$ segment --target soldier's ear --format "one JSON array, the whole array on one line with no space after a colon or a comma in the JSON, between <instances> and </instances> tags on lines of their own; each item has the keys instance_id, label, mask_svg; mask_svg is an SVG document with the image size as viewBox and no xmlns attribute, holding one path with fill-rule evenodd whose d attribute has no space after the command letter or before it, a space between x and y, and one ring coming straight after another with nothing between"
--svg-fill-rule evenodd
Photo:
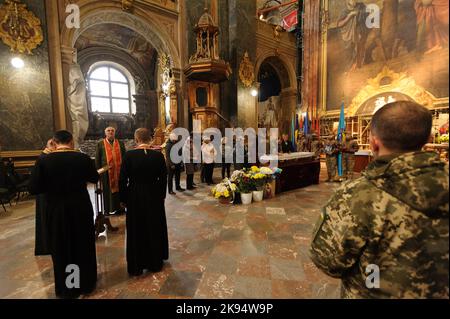
<instances>
[{"instance_id":1,"label":"soldier's ear","mask_svg":"<svg viewBox=\"0 0 450 319\"><path fill-rule=\"evenodd\" d=\"M379 153L380 147L380 143L379 139L371 134L370 133L369 141L371 150L372 150L375 155L377 155Z\"/></svg>"}]
</instances>

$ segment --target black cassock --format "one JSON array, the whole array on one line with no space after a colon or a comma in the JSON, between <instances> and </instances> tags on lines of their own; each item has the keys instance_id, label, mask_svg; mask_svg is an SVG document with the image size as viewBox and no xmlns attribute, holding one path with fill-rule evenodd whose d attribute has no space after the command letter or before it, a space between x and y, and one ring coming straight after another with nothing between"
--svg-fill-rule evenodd
<instances>
[{"instance_id":1,"label":"black cassock","mask_svg":"<svg viewBox=\"0 0 450 319\"><path fill-rule=\"evenodd\" d=\"M132 275L139 275L145 270L156 272L161 270L163 266L163 261L168 259L169 255L167 225L165 211L165 202L167 182L167 170L164 157L161 153L149 150L137 149L126 153L122 163L120 179L120 193L121 201L127 205L126 225L127 229L127 254L128 272Z\"/></svg>"},{"instance_id":2,"label":"black cassock","mask_svg":"<svg viewBox=\"0 0 450 319\"><path fill-rule=\"evenodd\" d=\"M94 215L92 204L87 189L87 182L96 183L99 178L94 163L87 155L73 151L61 152L57 151L37 160L30 182L30 192L34 194L46 194L46 212L48 231L48 243L54 266L55 290L57 296L67 298L75 297L92 292L95 288L97 277L97 270L95 240ZM70 288L66 286L66 278L69 284L77 283L70 275L76 274L72 265L79 267L80 281L80 288Z\"/></svg>"},{"instance_id":3,"label":"black cassock","mask_svg":"<svg viewBox=\"0 0 450 319\"><path fill-rule=\"evenodd\" d=\"M38 194L36 197L36 204L35 227L35 256L39 256L50 255L50 250L48 238L49 236L48 232L47 217L47 203L45 194ZM39 156L40 161L49 154L43 153Z\"/></svg>"}]
</instances>

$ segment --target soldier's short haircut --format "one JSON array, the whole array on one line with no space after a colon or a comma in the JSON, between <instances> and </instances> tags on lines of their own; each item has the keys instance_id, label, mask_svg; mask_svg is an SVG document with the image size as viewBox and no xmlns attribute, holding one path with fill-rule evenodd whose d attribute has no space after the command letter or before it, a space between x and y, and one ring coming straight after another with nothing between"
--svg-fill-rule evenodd
<instances>
[{"instance_id":1,"label":"soldier's short haircut","mask_svg":"<svg viewBox=\"0 0 450 319\"><path fill-rule=\"evenodd\" d=\"M73 140L73 135L69 132L65 130L61 130L54 133L53 139L56 144L61 144L65 145L70 144Z\"/></svg>"},{"instance_id":2,"label":"soldier's short haircut","mask_svg":"<svg viewBox=\"0 0 450 319\"><path fill-rule=\"evenodd\" d=\"M373 115L371 126L372 134L381 140L385 147L393 151L418 151L427 143L431 135L432 123L432 114L428 109L414 102L406 101L399 101L386 105Z\"/></svg>"},{"instance_id":3,"label":"soldier's short haircut","mask_svg":"<svg viewBox=\"0 0 450 319\"><path fill-rule=\"evenodd\" d=\"M150 142L151 140L151 135L149 130L145 128L140 128L135 131L135 139L141 142L146 143Z\"/></svg>"}]
</instances>

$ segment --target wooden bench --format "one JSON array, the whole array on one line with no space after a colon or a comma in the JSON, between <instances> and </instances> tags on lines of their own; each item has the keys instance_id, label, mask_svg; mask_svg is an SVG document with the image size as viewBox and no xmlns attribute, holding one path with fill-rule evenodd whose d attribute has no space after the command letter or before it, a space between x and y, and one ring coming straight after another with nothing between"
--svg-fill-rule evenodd
<instances>
[{"instance_id":1,"label":"wooden bench","mask_svg":"<svg viewBox=\"0 0 450 319\"><path fill-rule=\"evenodd\" d=\"M16 171L22 174L28 174L30 169L30 168L34 167L36 161L38 156L43 152L39 150L37 151L10 151L0 152L0 158L4 161L11 159L14 164Z\"/></svg>"}]
</instances>

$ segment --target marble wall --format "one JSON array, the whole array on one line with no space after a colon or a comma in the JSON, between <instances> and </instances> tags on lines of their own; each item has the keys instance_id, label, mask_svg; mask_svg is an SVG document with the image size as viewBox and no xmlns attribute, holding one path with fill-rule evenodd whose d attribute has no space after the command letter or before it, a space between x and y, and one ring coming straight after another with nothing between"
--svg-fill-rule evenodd
<instances>
[{"instance_id":1,"label":"marble wall","mask_svg":"<svg viewBox=\"0 0 450 319\"><path fill-rule=\"evenodd\" d=\"M13 68L10 62L13 57L18 55L11 53L9 47L0 41L0 144L2 151L38 150L45 146L46 140L53 135L53 116L48 51L46 19L44 1L24 0L30 10L41 20L44 33L44 41L38 48L33 51L33 55L19 55L25 61L25 66L22 70Z\"/></svg>"}]
</instances>

